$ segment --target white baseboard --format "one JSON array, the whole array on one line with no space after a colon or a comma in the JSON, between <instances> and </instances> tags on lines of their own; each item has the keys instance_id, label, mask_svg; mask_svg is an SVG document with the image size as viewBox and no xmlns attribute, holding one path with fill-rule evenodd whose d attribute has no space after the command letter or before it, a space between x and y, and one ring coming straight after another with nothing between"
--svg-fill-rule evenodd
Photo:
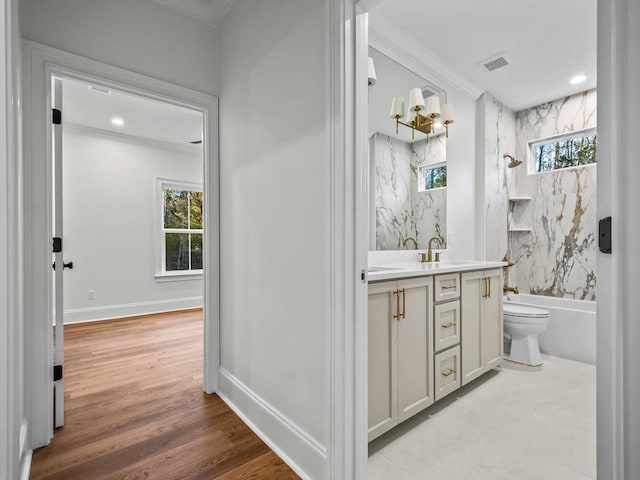
<instances>
[{"instance_id":1,"label":"white baseboard","mask_svg":"<svg viewBox=\"0 0 640 480\"><path fill-rule=\"evenodd\" d=\"M64 311L64 323L67 324L79 323L121 318L140 315L168 312L193 308L201 308L203 305L203 296L186 298L162 300L124 304L74 309L69 309Z\"/></svg>"},{"instance_id":2,"label":"white baseboard","mask_svg":"<svg viewBox=\"0 0 640 480\"><path fill-rule=\"evenodd\" d=\"M218 394L223 401L298 475L304 480L324 479L328 470L327 455L326 448L297 425L254 392L224 368L220 368L220 374Z\"/></svg>"}]
</instances>

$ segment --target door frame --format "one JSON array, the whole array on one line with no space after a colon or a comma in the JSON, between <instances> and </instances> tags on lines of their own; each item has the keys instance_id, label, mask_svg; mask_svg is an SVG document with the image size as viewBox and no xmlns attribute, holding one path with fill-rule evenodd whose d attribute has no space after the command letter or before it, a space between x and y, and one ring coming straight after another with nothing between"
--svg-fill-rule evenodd
<instances>
[{"instance_id":1,"label":"door frame","mask_svg":"<svg viewBox=\"0 0 640 480\"><path fill-rule=\"evenodd\" d=\"M204 392L213 394L218 389L219 349L219 184L218 99L214 96L99 62L30 41L25 40L23 49L24 87L24 167L23 190L24 208L25 378L26 416L29 420L30 444L33 449L48 444L53 436L52 375L50 368L53 356L52 347L52 304L51 255L52 224L51 220L52 194L51 182L53 177L50 121L51 79L53 75L92 83L195 110L203 113L204 175L203 185L205 198L204 227L205 242L204 249Z\"/></svg>"},{"instance_id":2,"label":"door frame","mask_svg":"<svg viewBox=\"0 0 640 480\"><path fill-rule=\"evenodd\" d=\"M626 345L636 345L640 339L635 315L628 313L638 311L638 298L628 284L639 285L637 265L628 266L628 262L638 236L630 227L636 223L633 211L625 210L625 205L637 205L638 190L635 186L625 189L625 173L634 160L631 154L633 134L623 137L621 132L634 132L634 126L638 123L637 116L632 114L623 87L634 79L634 71L629 71L627 58L630 54L628 6L631 0L598 0L598 154L603 160L598 167L598 218L613 215L612 238L613 255L598 253L597 324L597 478L624 480L625 468L638 467L639 460L630 454L629 429L638 437L639 425L630 426L628 422L637 418L631 415L629 399L640 390L634 368L638 357L637 348L630 352ZM346 376L355 378L354 413L362 408L361 399L366 398L367 350L348 347L348 354L354 358L353 371L347 363ZM355 338L366 338L366 307L366 298L356 298L356 311L360 312L355 325ZM367 122L367 104L356 100L355 116L359 125ZM355 470L366 472L367 458L361 447L355 450ZM359 0L360 13L370 11L381 0ZM368 148L366 135L356 132L355 145L362 150ZM367 212L366 197L356 196L356 208ZM366 166L359 165L360 173L356 178L368 190L367 179L362 176ZM356 243L356 257L361 258L368 248ZM366 436L356 429L356 443ZM475 198L483 202L483 194L476 192ZM365 156L356 156L356 162L362 162Z\"/></svg>"}]
</instances>

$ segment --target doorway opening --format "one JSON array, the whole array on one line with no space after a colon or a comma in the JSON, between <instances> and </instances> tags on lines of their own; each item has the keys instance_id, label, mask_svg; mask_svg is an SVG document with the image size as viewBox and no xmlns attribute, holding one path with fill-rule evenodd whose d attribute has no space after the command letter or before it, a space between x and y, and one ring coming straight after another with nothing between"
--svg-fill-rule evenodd
<instances>
[{"instance_id":1,"label":"doorway opening","mask_svg":"<svg viewBox=\"0 0 640 480\"><path fill-rule=\"evenodd\" d=\"M54 409L64 413L63 402L63 323L58 321L54 331L55 318L75 323L197 308L201 308L198 347L200 351L195 377L198 392L215 393L217 388L218 346L219 211L218 196L217 98L34 43L26 43L26 55L30 60L26 73L30 104L25 115L27 129L25 165L32 174L25 177L25 195L34 210L49 213L39 221L29 221L24 228L26 238L49 239L26 248L25 255L30 259L24 278L34 297L45 299L28 305L26 332L27 391L33 400L29 406L31 444L35 448L47 445L53 437ZM63 259L58 252L54 271L69 283L66 294L68 306L52 297L59 293L51 275L51 239L66 224L69 235L61 243ZM63 217L64 195L55 201L54 195L66 192L70 213L66 222ZM65 156L70 164L65 178L61 167ZM62 375L55 384L50 370L57 369ZM54 305L62 311L54 316ZM63 112L66 99L69 115ZM68 149L63 151L65 136ZM54 217L54 207L61 213Z\"/></svg>"},{"instance_id":2,"label":"doorway opening","mask_svg":"<svg viewBox=\"0 0 640 480\"><path fill-rule=\"evenodd\" d=\"M205 243L203 223L203 114L198 111L75 79L54 77L52 96L54 102L53 143L53 226L61 247L54 255L55 267L53 272L55 335L54 356L57 368L68 373L55 382L55 427L64 425L64 389L72 389L67 396L75 399L88 387L68 375L77 371L78 365L64 365L64 328L71 325L100 321L104 322L84 332L97 331L106 338L129 323L106 322L115 319L138 317L139 322L154 321L160 330L159 316L143 317L153 314L196 309L201 320L198 337L192 339L200 352L203 344L202 314L204 287L203 247ZM90 355L96 365L101 361L98 352L118 349L107 342L103 349L95 345ZM202 379L202 361L197 372L189 369L183 375ZM132 342L128 348L139 348L151 342L152 338L142 337L140 343ZM76 363L90 369L92 363L75 355ZM101 371L104 386L109 384L108 373ZM176 314L171 317L178 322L183 316ZM129 372L136 365L126 361ZM154 367L146 375L156 375ZM163 363L156 357L156 367Z\"/></svg>"},{"instance_id":3,"label":"doorway opening","mask_svg":"<svg viewBox=\"0 0 640 480\"><path fill-rule=\"evenodd\" d=\"M536 39L522 30L533 28L536 12L519 22L522 10L466 2L459 12L444 4L428 11L445 25L475 17L465 28L473 42L427 42L409 19L421 8L417 2L376 2L369 14L370 35L368 56L375 65L373 85L369 86L369 199L368 432L369 478L403 477L496 478L508 471L517 478L582 476L596 478L596 314L596 166L585 161L572 164L570 152L587 157L595 141L568 144L562 133L575 140L596 127L596 2L583 5L575 43L558 46L522 42L516 47L507 37ZM422 109L442 121L446 109L429 109L429 98L456 105L456 118L448 133L431 132L428 138L404 126ZM566 170L535 171L534 147L549 143L563 155ZM515 323L529 313L527 335L533 335L543 354L543 366L536 355L521 357L514 354L521 334ZM562 58L563 66L542 77L527 74L526 69ZM420 189L426 180L420 173L445 166L444 182ZM431 240L437 243L443 261L419 263L419 252L431 259ZM502 69L490 73L482 66L501 49ZM412 263L431 271L432 286L426 273L401 275ZM479 267L460 268L468 259L483 262ZM429 38L445 38L447 33L434 28ZM499 9L501 28L490 27ZM507 25L517 25L519 33L510 37ZM579 82L574 76L578 68L585 71ZM419 101L412 100L412 88L420 93ZM572 218L560 212L577 212Z\"/></svg>"}]
</instances>

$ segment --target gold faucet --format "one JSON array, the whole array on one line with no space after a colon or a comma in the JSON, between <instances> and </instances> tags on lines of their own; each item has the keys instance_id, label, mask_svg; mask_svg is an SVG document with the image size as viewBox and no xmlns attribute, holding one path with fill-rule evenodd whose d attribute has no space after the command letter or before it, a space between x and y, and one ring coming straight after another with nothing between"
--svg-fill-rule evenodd
<instances>
[{"instance_id":1,"label":"gold faucet","mask_svg":"<svg viewBox=\"0 0 640 480\"><path fill-rule=\"evenodd\" d=\"M435 261L432 249L432 244L434 240L438 243L438 248L442 248L442 244L439 237L431 237L428 242L428 250L427 254L421 254L421 262L440 262L440 252L435 252Z\"/></svg>"},{"instance_id":2,"label":"gold faucet","mask_svg":"<svg viewBox=\"0 0 640 480\"><path fill-rule=\"evenodd\" d=\"M504 286L503 289L503 293L511 292L517 295L518 293L519 295L519 291L517 286L512 287L506 286Z\"/></svg>"},{"instance_id":3,"label":"gold faucet","mask_svg":"<svg viewBox=\"0 0 640 480\"><path fill-rule=\"evenodd\" d=\"M409 241L413 241L415 246L415 248L413 249L417 250L418 248L418 244L415 238L411 237L407 237L403 242L403 244L406 248L408 240Z\"/></svg>"}]
</instances>

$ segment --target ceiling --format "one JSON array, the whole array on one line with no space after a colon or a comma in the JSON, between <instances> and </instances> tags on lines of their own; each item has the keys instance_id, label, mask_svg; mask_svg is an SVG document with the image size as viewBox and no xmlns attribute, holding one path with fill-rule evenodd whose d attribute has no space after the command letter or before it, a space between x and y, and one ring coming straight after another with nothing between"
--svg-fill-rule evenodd
<instances>
[{"instance_id":1,"label":"ceiling","mask_svg":"<svg viewBox=\"0 0 640 480\"><path fill-rule=\"evenodd\" d=\"M596 87L596 48L597 0L467 0L426 2L418 0L378 0L372 3L371 16L372 28L382 30L381 34L407 38L414 45L437 58L452 71L480 90L489 92L510 108L516 111ZM511 64L503 68L488 73L481 63L497 54L503 54ZM588 79L583 83L573 86L568 82L575 74L584 74Z\"/></svg>"},{"instance_id":2,"label":"ceiling","mask_svg":"<svg viewBox=\"0 0 640 480\"><path fill-rule=\"evenodd\" d=\"M156 0L160 3L181 13L204 22L215 27L220 23L231 7L234 0Z\"/></svg>"},{"instance_id":3,"label":"ceiling","mask_svg":"<svg viewBox=\"0 0 640 480\"><path fill-rule=\"evenodd\" d=\"M74 124L131 136L188 146L191 141L202 140L203 118L201 113L190 109L137 96L116 91L112 91L108 94L91 90L88 84L65 78L63 82L63 124ZM121 126L114 125L110 120L114 117L121 118L125 123Z\"/></svg>"}]
</instances>

